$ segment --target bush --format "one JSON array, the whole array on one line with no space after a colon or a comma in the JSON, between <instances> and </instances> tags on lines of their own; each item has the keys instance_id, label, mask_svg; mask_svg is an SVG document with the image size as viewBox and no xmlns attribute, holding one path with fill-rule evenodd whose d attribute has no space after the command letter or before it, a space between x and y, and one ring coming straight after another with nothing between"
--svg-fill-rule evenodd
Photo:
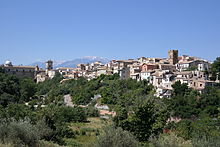
<instances>
[{"instance_id":1,"label":"bush","mask_svg":"<svg viewBox=\"0 0 220 147\"><path fill-rule=\"evenodd\" d=\"M51 142L41 140L40 142L39 140L38 147L61 147L57 144L55 144Z\"/></svg>"},{"instance_id":2,"label":"bush","mask_svg":"<svg viewBox=\"0 0 220 147\"><path fill-rule=\"evenodd\" d=\"M61 121L62 122L85 122L87 118L84 110L82 109L84 108L76 107L68 107L62 106L64 107L58 107L57 111L55 115L56 115L56 119Z\"/></svg>"},{"instance_id":3,"label":"bush","mask_svg":"<svg viewBox=\"0 0 220 147\"><path fill-rule=\"evenodd\" d=\"M194 138L192 139L192 143L194 147L219 147L220 145L220 136L216 137L208 137Z\"/></svg>"},{"instance_id":4,"label":"bush","mask_svg":"<svg viewBox=\"0 0 220 147\"><path fill-rule=\"evenodd\" d=\"M42 126L42 122L41 124L41 128L39 130L38 126L40 125L32 125L29 120L20 120L18 121L12 120L9 122L5 120L1 120L0 123L0 141L3 143L11 143L16 145L19 146L27 145L28 146L33 146L37 145L38 141L44 137L47 133L48 132L49 134L50 130L45 126Z\"/></svg>"},{"instance_id":5,"label":"bush","mask_svg":"<svg viewBox=\"0 0 220 147\"><path fill-rule=\"evenodd\" d=\"M116 128L112 126L107 126L109 127L104 128L104 133L99 136L98 137L96 144L93 146L100 147L137 147L138 145L138 143L132 134L131 134L127 131L125 131L121 128Z\"/></svg>"},{"instance_id":6,"label":"bush","mask_svg":"<svg viewBox=\"0 0 220 147\"><path fill-rule=\"evenodd\" d=\"M86 107L85 110L87 116L90 117L98 117L99 116L99 112L98 109L97 109L94 107L88 106L90 107Z\"/></svg>"},{"instance_id":7,"label":"bush","mask_svg":"<svg viewBox=\"0 0 220 147\"><path fill-rule=\"evenodd\" d=\"M192 143L189 141L184 140L183 138L179 137L174 133L170 133L168 134L163 134L159 135L159 137L158 138L152 137L148 140L150 141L149 146L154 147L192 147Z\"/></svg>"}]
</instances>

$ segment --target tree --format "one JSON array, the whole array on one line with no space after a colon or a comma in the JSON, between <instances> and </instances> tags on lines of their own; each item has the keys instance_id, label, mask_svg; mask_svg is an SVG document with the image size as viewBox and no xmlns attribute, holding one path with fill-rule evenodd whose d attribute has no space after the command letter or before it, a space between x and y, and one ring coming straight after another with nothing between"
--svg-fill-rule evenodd
<instances>
[{"instance_id":1,"label":"tree","mask_svg":"<svg viewBox=\"0 0 220 147\"><path fill-rule=\"evenodd\" d=\"M220 106L220 90L219 90L214 87L206 87L203 94L202 94L200 99L199 102L199 107L203 113L205 113L212 117L217 117L219 112L218 109Z\"/></svg>"},{"instance_id":2,"label":"tree","mask_svg":"<svg viewBox=\"0 0 220 147\"><path fill-rule=\"evenodd\" d=\"M199 93L196 91L189 88L188 88L187 84L181 84L180 80L179 82L178 80L176 83L172 85L173 89L172 97L169 99L165 99L165 101L167 104L170 111L170 115L173 117L188 118L194 117L199 115L198 114L200 113L200 109L198 108L198 104L199 98L198 100Z\"/></svg>"},{"instance_id":3,"label":"tree","mask_svg":"<svg viewBox=\"0 0 220 147\"><path fill-rule=\"evenodd\" d=\"M186 94L188 91L189 93L189 89L186 83L181 84L181 83L182 82L178 81L176 82L172 85L173 91L173 95L177 96L175 95L181 95L182 96Z\"/></svg>"},{"instance_id":4,"label":"tree","mask_svg":"<svg viewBox=\"0 0 220 147\"><path fill-rule=\"evenodd\" d=\"M122 129L127 130L130 132L140 141L147 141L153 131L153 124L155 123L156 119L154 115L154 111L153 106L151 102L146 101L141 104L135 107L133 111L128 115L128 117L129 118L123 117L127 119L121 120L119 121L118 126L124 128Z\"/></svg>"},{"instance_id":5,"label":"tree","mask_svg":"<svg viewBox=\"0 0 220 147\"><path fill-rule=\"evenodd\" d=\"M62 145L66 145L65 144L64 138L72 138L74 137L74 133L72 129L70 128L68 123L73 122L82 122L86 121L86 115L83 109L82 108L74 107L75 108L70 107L58 106L53 105L49 105L49 106L42 109L39 113L39 119L45 119L45 121L47 125L51 130L52 128L52 132L50 136L45 139L50 140L51 140Z\"/></svg>"},{"instance_id":6,"label":"tree","mask_svg":"<svg viewBox=\"0 0 220 147\"><path fill-rule=\"evenodd\" d=\"M15 96L7 93L4 93L0 95L0 105L4 106L2 107L6 107L11 103L15 103L17 101Z\"/></svg>"},{"instance_id":7,"label":"tree","mask_svg":"<svg viewBox=\"0 0 220 147\"><path fill-rule=\"evenodd\" d=\"M219 143L218 144L220 143L219 141L217 141L220 137L220 120L218 119L214 119L210 117L207 115L203 115L198 118L193 120L191 119L184 119L177 123L169 124L170 126L170 132L174 132L179 136L185 139L186 140L190 140L194 142L192 143L197 143L201 142L202 139L203 141L203 142L207 144L207 142L212 143L209 141L215 141L211 144Z\"/></svg>"},{"instance_id":8,"label":"tree","mask_svg":"<svg viewBox=\"0 0 220 147\"><path fill-rule=\"evenodd\" d=\"M32 97L33 97L36 92L37 89L36 84L32 79L26 78L27 79L22 79L20 83L20 89L21 99L19 99L26 102L31 100L29 99Z\"/></svg>"},{"instance_id":9,"label":"tree","mask_svg":"<svg viewBox=\"0 0 220 147\"><path fill-rule=\"evenodd\" d=\"M220 72L220 57L217 57L215 61L211 64L211 68L212 80L216 80L217 76L217 73L219 75L218 80L220 80L220 74L219 76Z\"/></svg>"},{"instance_id":10,"label":"tree","mask_svg":"<svg viewBox=\"0 0 220 147\"><path fill-rule=\"evenodd\" d=\"M8 75L3 73L0 73L0 95L4 93L7 93L13 95L17 97L19 97L19 93L20 95L19 90L20 90L19 83L19 79L16 77L12 75Z\"/></svg>"},{"instance_id":11,"label":"tree","mask_svg":"<svg viewBox=\"0 0 220 147\"><path fill-rule=\"evenodd\" d=\"M0 67L0 73L4 73L6 71L4 69Z\"/></svg>"}]
</instances>

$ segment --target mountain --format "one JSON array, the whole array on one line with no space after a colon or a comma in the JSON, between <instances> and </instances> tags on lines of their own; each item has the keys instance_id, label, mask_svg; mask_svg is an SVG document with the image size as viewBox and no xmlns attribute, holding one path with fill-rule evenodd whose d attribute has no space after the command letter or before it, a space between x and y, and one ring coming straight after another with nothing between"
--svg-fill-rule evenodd
<instances>
[{"instance_id":1,"label":"mountain","mask_svg":"<svg viewBox=\"0 0 220 147\"><path fill-rule=\"evenodd\" d=\"M53 61L53 63L54 69L60 67L73 67L73 68L77 66L77 64L83 63L84 64L95 62L99 61L104 64L109 62L110 60L106 58L93 56L85 56L87 57L78 58L73 60L67 61ZM35 66L37 65L41 68L45 68L45 62L35 62L31 64L29 65L31 66Z\"/></svg>"},{"instance_id":2,"label":"mountain","mask_svg":"<svg viewBox=\"0 0 220 147\"><path fill-rule=\"evenodd\" d=\"M37 61L39 62L35 62L28 65L31 66L36 66L37 65L41 68L45 69L45 62L47 61ZM67 61L53 61L53 64L54 68L55 68L61 64Z\"/></svg>"}]
</instances>

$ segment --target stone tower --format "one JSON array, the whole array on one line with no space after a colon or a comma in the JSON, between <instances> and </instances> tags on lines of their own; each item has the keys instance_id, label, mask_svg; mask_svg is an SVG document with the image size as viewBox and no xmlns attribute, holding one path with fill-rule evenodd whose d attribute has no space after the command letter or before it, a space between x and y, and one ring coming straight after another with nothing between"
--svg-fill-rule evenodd
<instances>
[{"instance_id":1,"label":"stone tower","mask_svg":"<svg viewBox=\"0 0 220 147\"><path fill-rule=\"evenodd\" d=\"M46 71L52 70L53 68L53 61L52 60L48 60L46 63Z\"/></svg>"},{"instance_id":2,"label":"stone tower","mask_svg":"<svg viewBox=\"0 0 220 147\"><path fill-rule=\"evenodd\" d=\"M171 64L176 65L174 64L178 63L178 50L169 50L168 53L168 59L170 63Z\"/></svg>"}]
</instances>

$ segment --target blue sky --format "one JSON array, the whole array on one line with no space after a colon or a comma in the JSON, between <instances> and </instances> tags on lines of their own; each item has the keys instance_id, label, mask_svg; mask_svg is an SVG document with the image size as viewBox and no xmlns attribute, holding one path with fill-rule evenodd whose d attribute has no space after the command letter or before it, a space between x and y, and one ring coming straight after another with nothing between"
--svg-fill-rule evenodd
<instances>
[{"instance_id":1,"label":"blue sky","mask_svg":"<svg viewBox=\"0 0 220 147\"><path fill-rule=\"evenodd\" d=\"M15 64L28 64L36 61L49 59L58 60L69 60L80 57L87 56L96 56L105 57L111 59L119 59L136 58L141 56L152 57L166 57L168 49L178 49L180 54L186 54L201 57L209 60L213 60L220 55L220 0L0 0L0 63L4 63L5 60L10 60Z\"/></svg>"}]
</instances>

